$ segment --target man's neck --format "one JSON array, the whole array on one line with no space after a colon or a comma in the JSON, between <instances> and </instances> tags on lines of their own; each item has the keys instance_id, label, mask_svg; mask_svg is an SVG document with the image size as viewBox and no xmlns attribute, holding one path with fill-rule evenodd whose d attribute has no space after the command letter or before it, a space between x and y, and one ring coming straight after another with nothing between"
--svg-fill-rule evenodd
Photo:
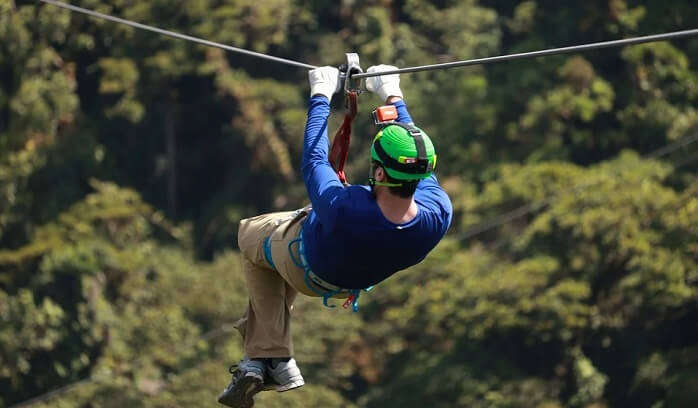
<instances>
[{"instance_id":1,"label":"man's neck","mask_svg":"<svg viewBox=\"0 0 698 408\"><path fill-rule=\"evenodd\" d=\"M415 218L418 212L418 208L412 197L404 198L390 193L386 187L382 186L375 186L376 201L385 218L391 222L397 224L407 223Z\"/></svg>"}]
</instances>

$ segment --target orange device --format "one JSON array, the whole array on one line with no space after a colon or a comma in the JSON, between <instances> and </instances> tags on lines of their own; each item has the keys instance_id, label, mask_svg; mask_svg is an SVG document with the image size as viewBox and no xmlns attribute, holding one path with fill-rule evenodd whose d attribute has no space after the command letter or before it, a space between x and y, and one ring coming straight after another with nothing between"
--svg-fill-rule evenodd
<instances>
[{"instance_id":1,"label":"orange device","mask_svg":"<svg viewBox=\"0 0 698 408\"><path fill-rule=\"evenodd\" d=\"M386 106L381 106L376 109L372 113L373 118L376 125L386 124L394 121L398 118L398 114L395 106L391 105L384 105Z\"/></svg>"}]
</instances>

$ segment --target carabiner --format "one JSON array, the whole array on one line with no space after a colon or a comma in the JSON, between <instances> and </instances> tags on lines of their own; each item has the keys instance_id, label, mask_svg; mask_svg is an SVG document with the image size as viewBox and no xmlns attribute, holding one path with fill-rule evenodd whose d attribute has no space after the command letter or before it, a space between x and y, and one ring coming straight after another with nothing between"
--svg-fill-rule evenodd
<instances>
[{"instance_id":1,"label":"carabiner","mask_svg":"<svg viewBox=\"0 0 698 408\"><path fill-rule=\"evenodd\" d=\"M361 79L356 80L352 79L352 76L364 72L360 66L359 57L357 53L346 53L347 63L340 66L340 78L344 84L343 86L345 93L355 92L358 95L361 91Z\"/></svg>"}]
</instances>

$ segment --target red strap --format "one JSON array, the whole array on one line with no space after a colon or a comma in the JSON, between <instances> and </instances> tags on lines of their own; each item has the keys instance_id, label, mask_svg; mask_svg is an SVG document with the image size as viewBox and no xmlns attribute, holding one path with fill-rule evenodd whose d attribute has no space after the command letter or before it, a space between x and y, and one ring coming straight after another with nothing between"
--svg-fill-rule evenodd
<instances>
[{"instance_id":1,"label":"red strap","mask_svg":"<svg viewBox=\"0 0 698 408\"><path fill-rule=\"evenodd\" d=\"M333 168L336 172L341 182L346 183L346 175L344 171L344 167L348 156L351 134L352 124L357 114L357 92L348 91L346 94L346 111L343 123L337 131L333 140L329 155L329 160Z\"/></svg>"},{"instance_id":2,"label":"red strap","mask_svg":"<svg viewBox=\"0 0 698 408\"><path fill-rule=\"evenodd\" d=\"M343 306L343 308L347 309L350 305L351 306L354 301L355 297L355 295L353 294L351 294L344 303Z\"/></svg>"}]
</instances>

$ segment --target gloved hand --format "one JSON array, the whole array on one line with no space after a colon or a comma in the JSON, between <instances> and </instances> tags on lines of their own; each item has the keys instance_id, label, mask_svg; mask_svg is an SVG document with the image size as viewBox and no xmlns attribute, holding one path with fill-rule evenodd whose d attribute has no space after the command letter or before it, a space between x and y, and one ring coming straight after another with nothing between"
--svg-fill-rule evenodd
<instances>
[{"instance_id":1,"label":"gloved hand","mask_svg":"<svg viewBox=\"0 0 698 408\"><path fill-rule=\"evenodd\" d=\"M310 95L311 97L318 94L325 95L330 101L332 96L332 95L338 91L340 87L339 80L339 69L329 66L324 66L312 70L308 72L310 86L311 88Z\"/></svg>"},{"instance_id":2,"label":"gloved hand","mask_svg":"<svg viewBox=\"0 0 698 408\"><path fill-rule=\"evenodd\" d=\"M399 74L392 74L388 75L375 76L366 78L366 89L375 93L384 101L391 96L396 96L402 98L403 94L399 85L400 80L399 78ZM368 73L375 72L379 72L398 69L397 67L389 65L378 65L369 67L367 71Z\"/></svg>"}]
</instances>

